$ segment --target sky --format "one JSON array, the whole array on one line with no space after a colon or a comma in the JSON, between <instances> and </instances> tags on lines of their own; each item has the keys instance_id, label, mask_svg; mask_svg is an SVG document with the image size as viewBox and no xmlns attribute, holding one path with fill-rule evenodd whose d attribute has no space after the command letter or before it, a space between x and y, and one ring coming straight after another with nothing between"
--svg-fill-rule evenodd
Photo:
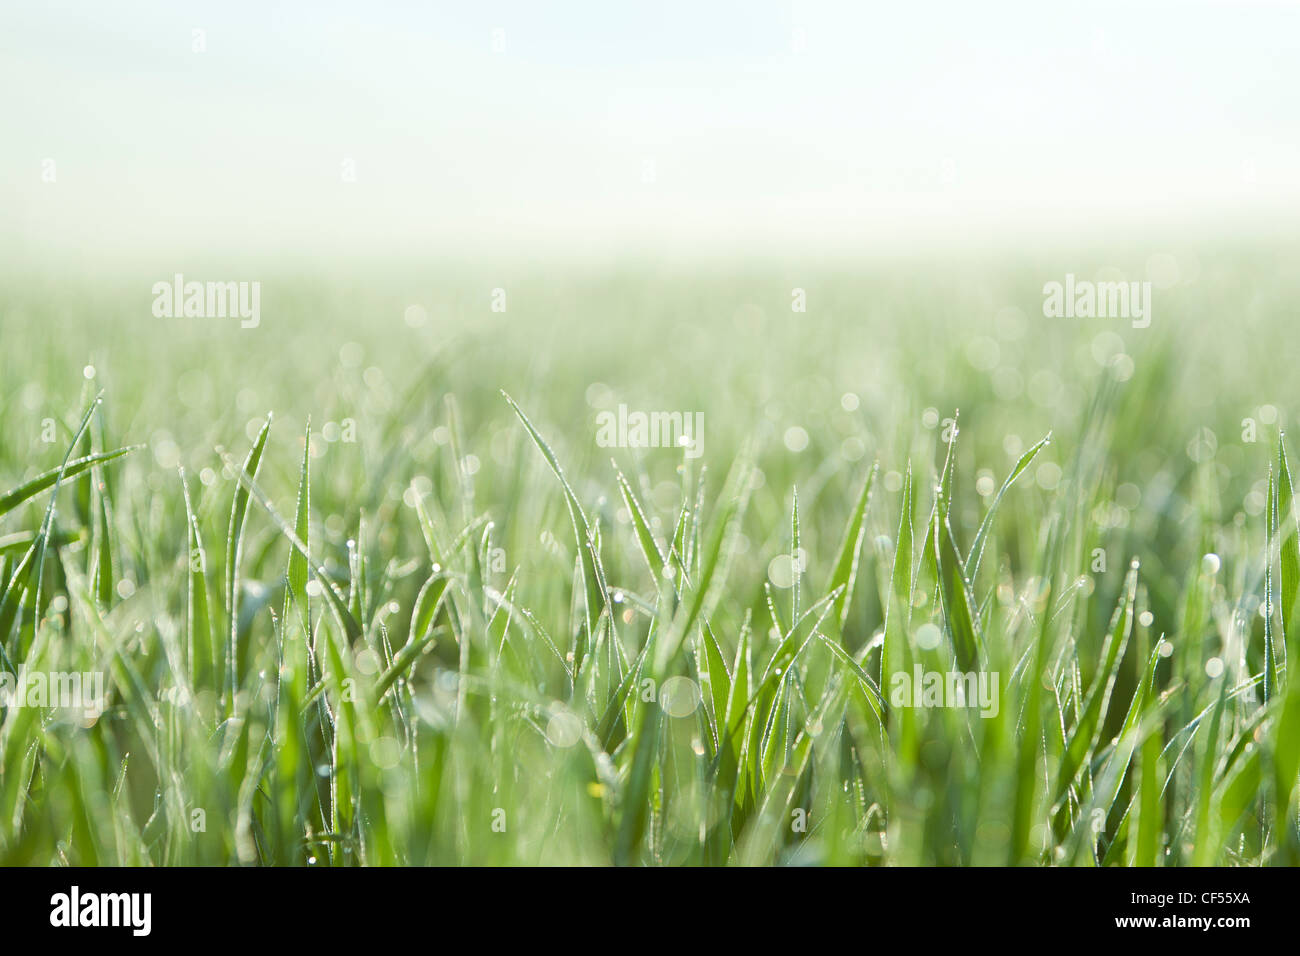
<instances>
[{"instance_id":1,"label":"sky","mask_svg":"<svg viewBox=\"0 0 1300 956\"><path fill-rule=\"evenodd\" d=\"M1197 224L1288 221L1300 207L1300 2L969 3L707 2L340 3L336 2L0 2L0 248L36 256L72 251L82 255L229 248L285 255L303 251L397 257L480 249L845 249L902 242L963 241L994 235L1058 236Z\"/></svg>"}]
</instances>

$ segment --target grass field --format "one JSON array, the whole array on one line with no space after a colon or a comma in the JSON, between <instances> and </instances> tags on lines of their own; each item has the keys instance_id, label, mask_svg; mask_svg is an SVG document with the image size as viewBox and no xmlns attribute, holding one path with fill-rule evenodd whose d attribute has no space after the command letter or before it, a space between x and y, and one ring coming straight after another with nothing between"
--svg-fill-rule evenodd
<instances>
[{"instance_id":1,"label":"grass field","mask_svg":"<svg viewBox=\"0 0 1300 956\"><path fill-rule=\"evenodd\" d=\"M1042 285L1065 275L1148 277L1151 248L1115 262L1092 255L850 260L807 268L792 264L356 271L261 275L261 321L152 317L149 290L173 265L96 277L10 272L0 286L0 665L8 674L103 673L104 712L11 705L0 721L0 864L843 864L1254 865L1299 863L1300 685L1286 670L1300 652L1300 539L1292 506L1297 447L1281 440L1297 396L1290 336L1298 290L1290 243L1183 246L1157 262L1153 321L1044 318ZM604 447L596 416L619 407L703 414L698 458L673 447ZM974 675L988 706L906 706L896 692L951 672ZM195 278L259 278L237 267Z\"/></svg>"}]
</instances>

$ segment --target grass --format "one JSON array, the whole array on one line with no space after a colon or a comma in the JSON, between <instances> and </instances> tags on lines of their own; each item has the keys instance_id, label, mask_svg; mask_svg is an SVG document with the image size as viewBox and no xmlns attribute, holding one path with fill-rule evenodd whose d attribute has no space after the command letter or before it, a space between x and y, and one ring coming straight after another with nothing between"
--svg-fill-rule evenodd
<instances>
[{"instance_id":1,"label":"grass","mask_svg":"<svg viewBox=\"0 0 1300 956\"><path fill-rule=\"evenodd\" d=\"M1152 329L1111 320L1042 320L1040 286L1078 261L923 265L871 270L583 273L267 279L261 327L147 317L152 273L90 282L11 277L0 310L0 501L0 666L10 672L103 671L109 700L96 720L52 707L9 708L0 720L0 864L844 864L1261 865L1299 862L1300 684L1286 676L1300 640L1300 544L1284 425L1295 388L1286 349L1294 290L1283 248L1200 249L1200 271L1157 295ZM643 410L704 411L704 454L596 446L594 415L621 402ZM984 673L997 682L997 711L897 705L893 678L917 669ZM490 289L509 288L508 312L489 311ZM794 286L808 290L809 313L788 312Z\"/></svg>"}]
</instances>

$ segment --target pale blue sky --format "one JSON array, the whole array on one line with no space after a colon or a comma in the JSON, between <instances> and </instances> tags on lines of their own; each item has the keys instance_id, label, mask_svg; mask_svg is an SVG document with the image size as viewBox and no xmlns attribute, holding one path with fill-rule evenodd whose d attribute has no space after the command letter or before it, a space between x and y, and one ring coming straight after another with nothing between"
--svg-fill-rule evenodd
<instances>
[{"instance_id":1,"label":"pale blue sky","mask_svg":"<svg viewBox=\"0 0 1300 956\"><path fill-rule=\"evenodd\" d=\"M442 248L748 247L824 247L1005 232L1054 233L1294 213L1300 203L1300 5L1280 2L970 3L707 2L409 3L7 3L0 13L0 228L5 246L151 250L187 246L423 253ZM206 53L191 51L195 28L205 30ZM54 159L57 183L41 182L46 159ZM342 181L347 159L355 162L356 182ZM497 29L504 31L504 52L492 49Z\"/></svg>"}]
</instances>

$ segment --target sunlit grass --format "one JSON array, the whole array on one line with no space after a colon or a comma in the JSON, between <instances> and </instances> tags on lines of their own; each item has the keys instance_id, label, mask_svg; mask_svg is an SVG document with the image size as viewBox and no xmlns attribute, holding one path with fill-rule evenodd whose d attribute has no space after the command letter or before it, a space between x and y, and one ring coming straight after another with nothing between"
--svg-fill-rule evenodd
<instances>
[{"instance_id":1,"label":"sunlit grass","mask_svg":"<svg viewBox=\"0 0 1300 956\"><path fill-rule=\"evenodd\" d=\"M1286 678L1300 635L1295 601L1300 571L1290 467L1278 435L1287 418L1286 285L1271 260L1211 260L1199 281L1166 291L1152 329L1042 319L1037 287L1059 269L865 277L624 277L512 282L507 313L489 311L490 283L460 276L430 292L379 280L331 305L312 284L288 280L265 292L261 328L153 319L127 291L8 292L1 374L0 565L0 666L11 672L104 671L109 706L93 721L53 708L10 708L0 724L0 862L99 864L726 864L1249 864L1298 862L1294 790L1300 767L1300 684ZM703 454L596 446L594 415L621 402L643 409L703 411ZM982 674L996 685L997 708L898 706L892 688L918 671ZM809 313L789 312L791 287L808 289ZM1228 315L1243 286L1255 299Z\"/></svg>"}]
</instances>

